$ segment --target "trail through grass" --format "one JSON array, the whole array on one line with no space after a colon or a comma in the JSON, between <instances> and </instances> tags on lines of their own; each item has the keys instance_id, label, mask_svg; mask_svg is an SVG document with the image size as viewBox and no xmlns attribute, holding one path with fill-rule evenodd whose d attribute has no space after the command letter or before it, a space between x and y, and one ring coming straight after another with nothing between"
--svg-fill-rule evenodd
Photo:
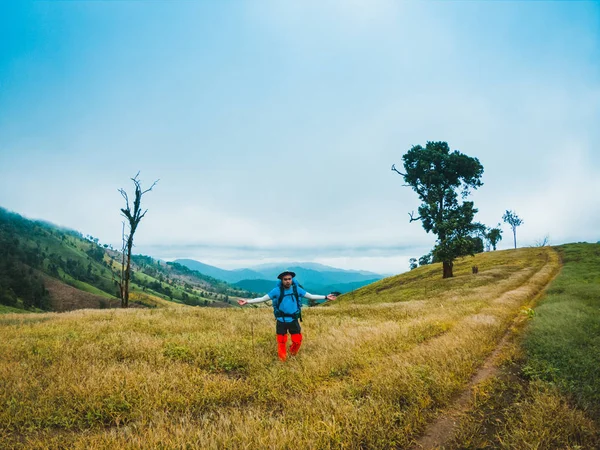
<instances>
[{"instance_id":1,"label":"trail through grass","mask_svg":"<svg viewBox=\"0 0 600 450\"><path fill-rule=\"evenodd\" d=\"M90 311L40 315L45 322L29 322L21 315L6 315L14 321L0 324L0 441L9 447L36 448L243 448L402 448L413 444L428 422L461 391L501 338L521 308L547 284L559 267L558 255L548 247L485 253L456 262L454 279L442 280L440 265L428 266L367 286L327 306L309 309L304 314L303 333L305 338L300 355L284 364L277 361L273 317L270 308L227 310L181 307L169 309ZM479 275L470 274L471 264L479 265Z\"/></svg>"},{"instance_id":2,"label":"trail through grass","mask_svg":"<svg viewBox=\"0 0 600 450\"><path fill-rule=\"evenodd\" d=\"M552 449L556 448L589 449L600 449L600 244L570 244L557 248L564 263L561 273L549 287L546 295L530 316L526 327L521 330L503 356L501 375L478 388L474 410L463 419L457 434L446 448L495 448Z\"/></svg>"}]
</instances>

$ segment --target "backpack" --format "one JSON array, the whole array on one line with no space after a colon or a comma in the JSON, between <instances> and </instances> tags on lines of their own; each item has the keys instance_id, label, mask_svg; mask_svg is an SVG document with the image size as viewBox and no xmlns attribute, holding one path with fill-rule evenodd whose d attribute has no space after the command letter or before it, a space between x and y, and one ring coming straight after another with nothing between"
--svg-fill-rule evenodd
<instances>
[{"instance_id":1,"label":"backpack","mask_svg":"<svg viewBox=\"0 0 600 450\"><path fill-rule=\"evenodd\" d=\"M279 307L284 297L284 288L282 283L279 283L280 293L278 298L273 301L274 314L276 318L283 317L290 317L294 319L298 319L302 323L301 306L302 306L298 292L297 287L299 285L295 279L294 279L292 283L293 295L296 300L297 308L298 308L296 312L292 314L285 313L280 310Z\"/></svg>"}]
</instances>

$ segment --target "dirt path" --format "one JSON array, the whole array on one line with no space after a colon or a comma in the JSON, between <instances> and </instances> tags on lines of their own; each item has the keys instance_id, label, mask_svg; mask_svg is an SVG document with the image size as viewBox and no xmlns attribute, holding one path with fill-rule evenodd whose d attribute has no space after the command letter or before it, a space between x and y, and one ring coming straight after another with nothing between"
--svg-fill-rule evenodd
<instances>
[{"instance_id":1,"label":"dirt path","mask_svg":"<svg viewBox=\"0 0 600 450\"><path fill-rule=\"evenodd\" d=\"M507 330L494 350L475 374L464 390L458 395L450 406L438 416L436 420L429 425L421 437L413 448L415 449L441 449L445 448L445 444L454 436L455 430L461 418L466 412L470 410L473 402L473 394L477 385L497 374L499 370L497 363L498 356L506 348L509 343L513 333L511 325ZM557 266L553 268L553 275L545 286L531 299L522 306L533 307L544 294L546 289L554 280L560 271L560 261ZM513 326L524 317L517 315L513 321ZM540 271L552 264L550 260ZM506 292L504 295L511 294Z\"/></svg>"}]
</instances>

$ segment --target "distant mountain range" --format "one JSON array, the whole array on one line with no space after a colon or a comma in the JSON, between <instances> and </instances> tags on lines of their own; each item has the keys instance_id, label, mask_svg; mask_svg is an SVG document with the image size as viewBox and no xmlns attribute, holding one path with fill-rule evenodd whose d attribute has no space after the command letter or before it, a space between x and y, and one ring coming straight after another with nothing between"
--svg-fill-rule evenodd
<instances>
[{"instance_id":1,"label":"distant mountain range","mask_svg":"<svg viewBox=\"0 0 600 450\"><path fill-rule=\"evenodd\" d=\"M208 276L230 283L235 283L239 281L249 279L251 280L265 278L264 275L256 271L249 269L226 270L214 266L208 265L198 261L190 259L178 259L172 262L180 264Z\"/></svg>"},{"instance_id":2,"label":"distant mountain range","mask_svg":"<svg viewBox=\"0 0 600 450\"><path fill-rule=\"evenodd\" d=\"M226 270L189 259L178 259L174 262L214 278L228 282L242 289L254 292L268 292L275 284L277 275L285 270L290 270L296 273L297 280L311 293L319 293L338 292L345 293L384 278L384 275L366 271L346 270L315 263L279 263L265 264L248 268L232 270Z\"/></svg>"}]
</instances>

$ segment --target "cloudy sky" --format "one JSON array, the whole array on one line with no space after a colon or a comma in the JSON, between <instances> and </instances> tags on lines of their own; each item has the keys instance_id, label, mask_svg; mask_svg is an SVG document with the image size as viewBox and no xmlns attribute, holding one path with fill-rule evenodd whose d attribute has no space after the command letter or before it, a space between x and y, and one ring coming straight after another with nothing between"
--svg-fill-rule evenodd
<instances>
[{"instance_id":1,"label":"cloudy sky","mask_svg":"<svg viewBox=\"0 0 600 450\"><path fill-rule=\"evenodd\" d=\"M518 246L530 246L548 235L552 244L600 240L600 2L382 1L86 1L0 2L0 205L30 218L44 219L98 237L102 243L120 244L122 199L117 188L133 189L130 179L139 169L143 187L161 179L143 201L149 210L136 235L137 252L168 259L188 257L228 269L279 260L313 261L345 268L397 273L408 270L408 259L428 252L436 239L407 217L419 204L416 194L389 167L414 145L441 139L484 165L483 185L473 196L481 223L496 225L506 209L515 210L525 223L518 230ZM505 224L501 249L513 246L511 231Z\"/></svg>"}]
</instances>

